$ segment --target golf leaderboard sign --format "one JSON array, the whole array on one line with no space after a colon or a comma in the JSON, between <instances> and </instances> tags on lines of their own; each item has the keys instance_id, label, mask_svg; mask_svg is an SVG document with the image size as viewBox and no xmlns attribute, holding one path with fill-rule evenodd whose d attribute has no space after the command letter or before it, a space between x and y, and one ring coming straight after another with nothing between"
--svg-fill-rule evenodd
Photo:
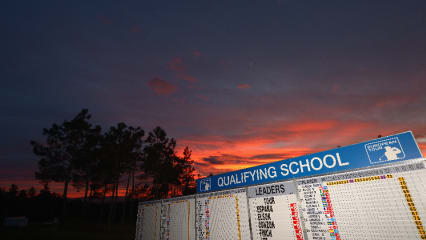
<instances>
[{"instance_id":1,"label":"golf leaderboard sign","mask_svg":"<svg viewBox=\"0 0 426 240\"><path fill-rule=\"evenodd\" d=\"M139 203L136 231L136 240L166 239L193 240L253 239L260 240L291 239L299 240L378 239L426 239L426 163L411 132L402 133L348 146L226 173L197 180L197 195Z\"/></svg>"}]
</instances>

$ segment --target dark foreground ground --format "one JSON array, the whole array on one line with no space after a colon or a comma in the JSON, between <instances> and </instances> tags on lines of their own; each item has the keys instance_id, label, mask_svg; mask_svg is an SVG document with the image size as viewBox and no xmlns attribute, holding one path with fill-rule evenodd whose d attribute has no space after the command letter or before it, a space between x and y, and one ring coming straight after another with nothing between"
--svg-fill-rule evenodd
<instances>
[{"instance_id":1,"label":"dark foreground ground","mask_svg":"<svg viewBox=\"0 0 426 240\"><path fill-rule=\"evenodd\" d=\"M31 239L37 240L39 239L48 240L52 239L57 240L95 240L99 239L106 240L133 240L135 235L135 224L121 225L116 224L109 226L78 221L67 222L66 226L52 225L30 224L26 227L19 227L7 228L0 226L0 240L27 240Z\"/></svg>"}]
</instances>

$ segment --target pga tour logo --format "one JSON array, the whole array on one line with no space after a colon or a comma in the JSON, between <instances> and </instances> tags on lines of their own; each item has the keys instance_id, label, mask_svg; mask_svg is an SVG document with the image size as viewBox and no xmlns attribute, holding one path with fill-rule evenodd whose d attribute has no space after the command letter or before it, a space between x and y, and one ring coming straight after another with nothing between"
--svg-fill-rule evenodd
<instances>
[{"instance_id":1,"label":"pga tour logo","mask_svg":"<svg viewBox=\"0 0 426 240\"><path fill-rule=\"evenodd\" d=\"M200 191L204 192L207 191L211 190L211 179L209 178L204 178L206 179L202 179L200 182Z\"/></svg>"},{"instance_id":2,"label":"pga tour logo","mask_svg":"<svg viewBox=\"0 0 426 240\"><path fill-rule=\"evenodd\" d=\"M395 138L391 138L371 143L365 145L365 149L369 158L371 164L379 163L384 162L396 160L403 159L405 158L405 154L401 145L398 138L394 137Z\"/></svg>"}]
</instances>

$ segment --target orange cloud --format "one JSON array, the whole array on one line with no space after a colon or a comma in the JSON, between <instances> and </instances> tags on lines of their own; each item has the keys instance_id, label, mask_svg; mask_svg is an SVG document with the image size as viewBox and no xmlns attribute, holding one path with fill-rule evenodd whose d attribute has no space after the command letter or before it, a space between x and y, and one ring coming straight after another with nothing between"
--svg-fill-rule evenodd
<instances>
[{"instance_id":1,"label":"orange cloud","mask_svg":"<svg viewBox=\"0 0 426 240\"><path fill-rule=\"evenodd\" d=\"M325 121L318 121L314 122L312 121L298 122L286 125L285 128L293 132L303 132L322 131L329 130L337 125L337 121L329 120Z\"/></svg>"},{"instance_id":2,"label":"orange cloud","mask_svg":"<svg viewBox=\"0 0 426 240\"><path fill-rule=\"evenodd\" d=\"M178 140L179 145L184 146L189 146L194 151L192 156L196 163L196 166L200 174L207 175L211 173L216 174L228 171L231 171L280 160L287 159L312 153L347 145L366 140L360 137L376 128L373 123L357 121L339 121L335 120L313 121L300 121L294 120L293 122L281 121L272 122L261 127L255 126L247 128L245 132L239 135L223 136L214 136L210 135L200 136L190 136Z\"/></svg>"},{"instance_id":3,"label":"orange cloud","mask_svg":"<svg viewBox=\"0 0 426 240\"><path fill-rule=\"evenodd\" d=\"M148 83L152 90L159 95L168 95L173 93L177 91L177 87L176 86L165 81L157 77L151 79Z\"/></svg>"},{"instance_id":4,"label":"orange cloud","mask_svg":"<svg viewBox=\"0 0 426 240\"><path fill-rule=\"evenodd\" d=\"M251 87L247 84L239 84L237 87L237 88L242 89L247 89Z\"/></svg>"}]
</instances>

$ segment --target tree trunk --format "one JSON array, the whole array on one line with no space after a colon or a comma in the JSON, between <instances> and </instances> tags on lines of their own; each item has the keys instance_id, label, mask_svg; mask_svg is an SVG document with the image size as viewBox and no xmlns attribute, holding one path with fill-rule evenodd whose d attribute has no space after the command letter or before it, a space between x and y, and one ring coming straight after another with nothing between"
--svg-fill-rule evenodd
<instances>
[{"instance_id":1,"label":"tree trunk","mask_svg":"<svg viewBox=\"0 0 426 240\"><path fill-rule=\"evenodd\" d=\"M127 200L129 187L130 184L131 172L129 172L128 175L128 181L127 182L125 196Z\"/></svg>"},{"instance_id":2,"label":"tree trunk","mask_svg":"<svg viewBox=\"0 0 426 240\"><path fill-rule=\"evenodd\" d=\"M65 180L64 185L63 200L62 213L61 219L63 225L64 224L67 213L67 194L68 190L69 180L67 180L69 179Z\"/></svg>"},{"instance_id":3,"label":"tree trunk","mask_svg":"<svg viewBox=\"0 0 426 240\"><path fill-rule=\"evenodd\" d=\"M112 197L110 205L108 220L108 224L111 225L115 217L115 200L117 199L118 187L118 179L117 181L113 186L113 190Z\"/></svg>"},{"instance_id":4,"label":"tree trunk","mask_svg":"<svg viewBox=\"0 0 426 240\"><path fill-rule=\"evenodd\" d=\"M97 221L104 223L105 223L105 215L106 217L105 210L105 202L107 189L107 185L105 182L104 186L103 199L102 198L101 210L99 214L99 220Z\"/></svg>"},{"instance_id":5,"label":"tree trunk","mask_svg":"<svg viewBox=\"0 0 426 240\"><path fill-rule=\"evenodd\" d=\"M127 209L127 207L129 199L128 195L129 191L128 193L130 182L131 176L131 172L129 171L128 175L128 179L126 189L125 196L125 200L122 205L122 211L121 222L124 223L125 221Z\"/></svg>"},{"instance_id":6,"label":"tree trunk","mask_svg":"<svg viewBox=\"0 0 426 240\"><path fill-rule=\"evenodd\" d=\"M92 183L89 188L90 189L89 194L89 200L93 199L94 186Z\"/></svg>"},{"instance_id":7,"label":"tree trunk","mask_svg":"<svg viewBox=\"0 0 426 240\"><path fill-rule=\"evenodd\" d=\"M87 200L88 193L89 187L89 179L87 179L86 182L85 187L85 191L84 202L88 201Z\"/></svg>"},{"instance_id":8,"label":"tree trunk","mask_svg":"<svg viewBox=\"0 0 426 240\"><path fill-rule=\"evenodd\" d=\"M132 174L132 189L131 192L133 196L135 193L135 172L133 169Z\"/></svg>"}]
</instances>

